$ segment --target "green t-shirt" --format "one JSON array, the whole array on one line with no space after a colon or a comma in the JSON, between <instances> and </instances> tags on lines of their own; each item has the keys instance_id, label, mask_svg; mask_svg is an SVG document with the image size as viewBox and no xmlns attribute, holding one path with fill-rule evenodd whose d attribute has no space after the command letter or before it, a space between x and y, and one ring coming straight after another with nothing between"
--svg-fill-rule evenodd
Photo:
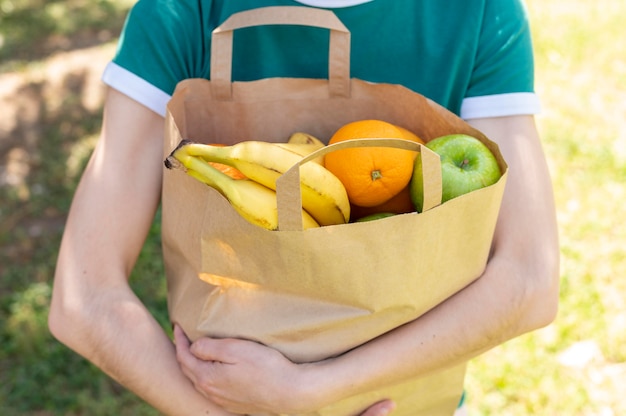
<instances>
[{"instance_id":1,"label":"green t-shirt","mask_svg":"<svg viewBox=\"0 0 626 416\"><path fill-rule=\"evenodd\" d=\"M351 32L351 77L373 82L401 84L430 98L465 118L537 113L538 105L534 92L532 43L525 8L521 0L381 0L365 1L352 0L353 6L331 8ZM232 13L253 8L274 5L302 6L301 2L290 0L139 0L130 12L113 61L105 71L103 81L161 114L165 114L165 104L179 81L189 78L210 78L210 33ZM234 36L233 59L233 81L244 81L270 77L327 78L329 32L323 29L300 26L265 26L237 30ZM301 0L307 4L325 0Z\"/></svg>"}]
</instances>

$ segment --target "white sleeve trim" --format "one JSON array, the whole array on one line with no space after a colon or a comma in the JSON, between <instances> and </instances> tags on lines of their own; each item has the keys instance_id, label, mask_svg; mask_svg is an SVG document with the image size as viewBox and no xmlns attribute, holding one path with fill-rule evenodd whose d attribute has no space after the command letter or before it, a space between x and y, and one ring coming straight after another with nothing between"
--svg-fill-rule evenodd
<instances>
[{"instance_id":1,"label":"white sleeve trim","mask_svg":"<svg viewBox=\"0 0 626 416\"><path fill-rule=\"evenodd\" d=\"M117 90L133 99L161 116L165 117L166 113L166 106L171 96L128 70L110 61L106 67L102 76L102 81L107 85Z\"/></svg>"},{"instance_id":2,"label":"white sleeve trim","mask_svg":"<svg viewBox=\"0 0 626 416\"><path fill-rule=\"evenodd\" d=\"M464 119L486 118L539 113L541 109L539 99L535 93L524 92L520 93L509 93L465 98L461 104L460 117ZM163 117L166 115L166 108L171 96L128 70L110 61L104 71L102 79L105 84L123 93Z\"/></svg>"},{"instance_id":3,"label":"white sleeve trim","mask_svg":"<svg viewBox=\"0 0 626 416\"><path fill-rule=\"evenodd\" d=\"M536 94L531 92L520 92L518 93L509 93L465 98L462 103L460 113L462 119L469 119L495 117L518 115L527 115L539 113L541 109L539 100Z\"/></svg>"},{"instance_id":4,"label":"white sleeve trim","mask_svg":"<svg viewBox=\"0 0 626 416\"><path fill-rule=\"evenodd\" d=\"M298 2L310 6L325 8L340 8L353 6L362 4L367 3L374 0L295 0Z\"/></svg>"}]
</instances>

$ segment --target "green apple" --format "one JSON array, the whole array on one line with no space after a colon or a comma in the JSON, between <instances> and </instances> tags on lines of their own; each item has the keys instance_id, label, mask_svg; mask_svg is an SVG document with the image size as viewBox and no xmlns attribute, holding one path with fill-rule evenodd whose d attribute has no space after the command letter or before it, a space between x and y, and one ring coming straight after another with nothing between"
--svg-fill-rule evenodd
<instances>
[{"instance_id":1,"label":"green apple","mask_svg":"<svg viewBox=\"0 0 626 416\"><path fill-rule=\"evenodd\" d=\"M366 222L376 220L393 216L397 215L396 213L386 212L379 212L381 213L376 213L365 216L358 219L354 222Z\"/></svg>"},{"instance_id":2,"label":"green apple","mask_svg":"<svg viewBox=\"0 0 626 416\"><path fill-rule=\"evenodd\" d=\"M499 165L495 157L488 147L479 140L471 136L463 134L453 134L439 137L428 142L426 146L440 156L442 171L442 203L459 196L496 183L502 175ZM410 185L411 198L418 212L422 212L423 200L423 187L421 158L417 157L415 163L414 170Z\"/></svg>"}]
</instances>

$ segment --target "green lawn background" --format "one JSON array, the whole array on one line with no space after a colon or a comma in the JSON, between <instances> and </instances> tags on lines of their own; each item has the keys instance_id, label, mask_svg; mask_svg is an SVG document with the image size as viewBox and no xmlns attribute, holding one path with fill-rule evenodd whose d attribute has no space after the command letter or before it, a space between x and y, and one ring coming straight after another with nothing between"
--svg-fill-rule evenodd
<instances>
[{"instance_id":1,"label":"green lawn background","mask_svg":"<svg viewBox=\"0 0 626 416\"><path fill-rule=\"evenodd\" d=\"M623 0L531 0L527 2L535 41L537 91L544 107L538 121L554 181L561 241L561 305L556 322L546 328L508 342L471 362L467 382L469 408L473 415L624 415L626 408L620 395L626 382L626 228L623 224L626 212L626 50L625 40L626 4ZM112 53L129 0L22 0L0 0L0 179L0 415L151 415L155 411L51 338L45 326L56 251L71 195L98 132L102 98L99 74ZM138 293L165 326L167 321L158 224L156 220L131 281Z\"/></svg>"}]
</instances>

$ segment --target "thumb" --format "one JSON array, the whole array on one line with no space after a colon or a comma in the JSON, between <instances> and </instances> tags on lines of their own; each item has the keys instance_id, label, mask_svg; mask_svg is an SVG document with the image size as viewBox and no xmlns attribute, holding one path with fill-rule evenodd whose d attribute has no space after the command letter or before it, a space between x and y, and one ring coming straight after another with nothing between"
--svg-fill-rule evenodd
<instances>
[{"instance_id":1,"label":"thumb","mask_svg":"<svg viewBox=\"0 0 626 416\"><path fill-rule=\"evenodd\" d=\"M229 344L228 340L211 338L207 337L202 337L192 343L190 347L190 351L195 357L204 361L214 361L227 363L233 361L230 353L229 352Z\"/></svg>"}]
</instances>

